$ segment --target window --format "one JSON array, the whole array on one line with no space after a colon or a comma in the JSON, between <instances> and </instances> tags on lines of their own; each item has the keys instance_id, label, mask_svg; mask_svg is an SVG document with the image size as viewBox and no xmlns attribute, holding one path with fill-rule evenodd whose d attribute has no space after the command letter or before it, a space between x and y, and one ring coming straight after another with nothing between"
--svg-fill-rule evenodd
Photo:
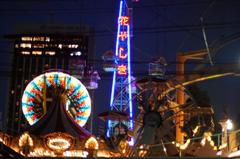
<instances>
[{"instance_id":1,"label":"window","mask_svg":"<svg viewBox=\"0 0 240 159\"><path fill-rule=\"evenodd\" d=\"M76 44L70 44L69 43L68 48L78 48L78 45Z\"/></svg>"},{"instance_id":2,"label":"window","mask_svg":"<svg viewBox=\"0 0 240 159\"><path fill-rule=\"evenodd\" d=\"M20 46L22 48L31 48L31 44L29 43L21 43Z\"/></svg>"},{"instance_id":3,"label":"window","mask_svg":"<svg viewBox=\"0 0 240 159\"><path fill-rule=\"evenodd\" d=\"M44 44L35 44L34 43L33 48L44 48Z\"/></svg>"},{"instance_id":4,"label":"window","mask_svg":"<svg viewBox=\"0 0 240 159\"><path fill-rule=\"evenodd\" d=\"M55 55L55 51L46 51L45 54L48 55Z\"/></svg>"},{"instance_id":5,"label":"window","mask_svg":"<svg viewBox=\"0 0 240 159\"><path fill-rule=\"evenodd\" d=\"M15 44L15 48L18 48L20 46L17 44Z\"/></svg>"},{"instance_id":6,"label":"window","mask_svg":"<svg viewBox=\"0 0 240 159\"><path fill-rule=\"evenodd\" d=\"M27 55L31 54L30 53L29 51L23 51L20 53Z\"/></svg>"},{"instance_id":7,"label":"window","mask_svg":"<svg viewBox=\"0 0 240 159\"><path fill-rule=\"evenodd\" d=\"M32 51L32 54L35 55L42 55L42 51Z\"/></svg>"},{"instance_id":8,"label":"window","mask_svg":"<svg viewBox=\"0 0 240 159\"><path fill-rule=\"evenodd\" d=\"M24 41L32 41L32 37L22 37L21 40Z\"/></svg>"},{"instance_id":9,"label":"window","mask_svg":"<svg viewBox=\"0 0 240 159\"><path fill-rule=\"evenodd\" d=\"M33 41L44 41L45 38L43 37L33 37Z\"/></svg>"},{"instance_id":10,"label":"window","mask_svg":"<svg viewBox=\"0 0 240 159\"><path fill-rule=\"evenodd\" d=\"M62 44L58 44L58 48L62 49Z\"/></svg>"},{"instance_id":11,"label":"window","mask_svg":"<svg viewBox=\"0 0 240 159\"><path fill-rule=\"evenodd\" d=\"M50 41L50 37L46 37L46 40L45 41L49 42Z\"/></svg>"}]
</instances>

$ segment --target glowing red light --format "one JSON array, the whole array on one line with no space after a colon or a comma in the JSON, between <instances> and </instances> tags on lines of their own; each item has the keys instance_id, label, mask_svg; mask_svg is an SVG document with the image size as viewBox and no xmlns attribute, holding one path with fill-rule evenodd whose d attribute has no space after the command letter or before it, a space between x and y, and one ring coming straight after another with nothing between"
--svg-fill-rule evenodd
<instances>
[{"instance_id":1,"label":"glowing red light","mask_svg":"<svg viewBox=\"0 0 240 159\"><path fill-rule=\"evenodd\" d=\"M119 38L122 40L120 41L124 41L128 36L127 32L125 31L121 31L119 35Z\"/></svg>"},{"instance_id":2,"label":"glowing red light","mask_svg":"<svg viewBox=\"0 0 240 159\"><path fill-rule=\"evenodd\" d=\"M129 17L127 16L121 16L120 19L120 25L127 26L129 23Z\"/></svg>"},{"instance_id":3,"label":"glowing red light","mask_svg":"<svg viewBox=\"0 0 240 159\"><path fill-rule=\"evenodd\" d=\"M127 75L127 69L126 65L125 65L122 64L118 66L117 70L119 75Z\"/></svg>"},{"instance_id":4,"label":"glowing red light","mask_svg":"<svg viewBox=\"0 0 240 159\"><path fill-rule=\"evenodd\" d=\"M127 58L127 54L125 54L123 53L124 49L125 48L121 47L119 49L119 58L122 59L126 59Z\"/></svg>"}]
</instances>

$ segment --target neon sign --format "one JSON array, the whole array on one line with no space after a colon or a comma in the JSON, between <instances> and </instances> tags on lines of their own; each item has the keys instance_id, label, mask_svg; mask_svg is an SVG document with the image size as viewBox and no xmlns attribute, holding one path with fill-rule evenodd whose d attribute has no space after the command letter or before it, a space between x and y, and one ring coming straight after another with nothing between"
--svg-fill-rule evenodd
<instances>
[{"instance_id":1,"label":"neon sign","mask_svg":"<svg viewBox=\"0 0 240 159\"><path fill-rule=\"evenodd\" d=\"M117 70L119 75L127 75L127 69L126 65L122 64L118 66Z\"/></svg>"},{"instance_id":2,"label":"neon sign","mask_svg":"<svg viewBox=\"0 0 240 159\"><path fill-rule=\"evenodd\" d=\"M127 47L129 35L129 32L127 28L129 27L129 17L127 16L120 16L119 19L118 23L120 28L120 31L118 35L118 39L116 40L121 41L117 43L120 45L116 46L118 49L118 55L119 59L117 69L117 73L122 76L127 75L127 65L125 63L129 60L127 59L128 55L128 51L129 51Z\"/></svg>"},{"instance_id":3,"label":"neon sign","mask_svg":"<svg viewBox=\"0 0 240 159\"><path fill-rule=\"evenodd\" d=\"M127 121L122 121L128 128L132 130L133 128L133 117L132 98L131 77L131 62L130 64L131 59L130 54L131 56L130 37L130 22L129 11L127 5L126 0L120 0L119 17L118 15L117 25L118 23L116 40L115 55L118 59L115 61L117 65L117 69L113 73L113 77L111 94L110 105L111 110L121 111L126 112L129 114L129 120ZM113 128L120 122L118 121L113 121L109 120L108 123L108 127L107 136L111 136ZM118 93L124 89L128 89L128 91L121 93L121 97L114 99L115 95L120 94ZM133 143L133 138L131 138L131 146ZM127 109L125 109L126 105L127 102ZM126 88L126 84L128 85Z\"/></svg>"},{"instance_id":4,"label":"neon sign","mask_svg":"<svg viewBox=\"0 0 240 159\"><path fill-rule=\"evenodd\" d=\"M120 47L119 50L119 58L122 59L126 59L127 58L127 54L125 53L124 52L124 48Z\"/></svg>"},{"instance_id":5,"label":"neon sign","mask_svg":"<svg viewBox=\"0 0 240 159\"><path fill-rule=\"evenodd\" d=\"M128 26L129 24L129 17L127 16L122 16L118 19L120 19L120 25L123 26Z\"/></svg>"}]
</instances>

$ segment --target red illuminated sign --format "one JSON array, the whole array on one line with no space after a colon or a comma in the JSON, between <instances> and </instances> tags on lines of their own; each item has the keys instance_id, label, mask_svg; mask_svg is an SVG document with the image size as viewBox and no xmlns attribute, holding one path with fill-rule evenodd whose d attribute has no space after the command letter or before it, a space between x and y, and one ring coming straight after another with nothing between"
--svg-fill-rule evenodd
<instances>
[{"instance_id":1,"label":"red illuminated sign","mask_svg":"<svg viewBox=\"0 0 240 159\"><path fill-rule=\"evenodd\" d=\"M120 19L120 25L125 26L127 26L129 23L129 17L127 16L121 16Z\"/></svg>"},{"instance_id":2,"label":"red illuminated sign","mask_svg":"<svg viewBox=\"0 0 240 159\"><path fill-rule=\"evenodd\" d=\"M121 31L119 35L119 38L122 40L120 41L124 41L128 36L127 32L125 31Z\"/></svg>"},{"instance_id":3,"label":"red illuminated sign","mask_svg":"<svg viewBox=\"0 0 240 159\"><path fill-rule=\"evenodd\" d=\"M129 26L129 22L130 20L128 16L121 16L119 19L119 24L121 27L121 31L119 33L118 37L120 41L119 46L116 47L119 47L118 51L118 55L119 59L121 59L118 64L117 69L118 76L119 75L127 75L127 65L124 63L123 62L127 59L128 55L128 53L126 51L127 47L126 49L126 43L127 43L126 39L129 38L128 35L129 34L126 30L126 26L127 27Z\"/></svg>"},{"instance_id":4,"label":"red illuminated sign","mask_svg":"<svg viewBox=\"0 0 240 159\"><path fill-rule=\"evenodd\" d=\"M127 75L127 69L126 65L122 64L118 66L117 70L119 75Z\"/></svg>"},{"instance_id":5,"label":"red illuminated sign","mask_svg":"<svg viewBox=\"0 0 240 159\"><path fill-rule=\"evenodd\" d=\"M127 54L125 53L124 55L124 51L123 53L124 49L125 48L121 47L119 49L119 58L122 59L126 59L127 58Z\"/></svg>"}]
</instances>

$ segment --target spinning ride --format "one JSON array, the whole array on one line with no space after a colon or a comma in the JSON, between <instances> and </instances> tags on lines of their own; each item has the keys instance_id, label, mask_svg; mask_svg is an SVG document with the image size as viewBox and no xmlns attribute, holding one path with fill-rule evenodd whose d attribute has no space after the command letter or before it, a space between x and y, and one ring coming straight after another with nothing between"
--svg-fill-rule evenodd
<instances>
[{"instance_id":1,"label":"spinning ride","mask_svg":"<svg viewBox=\"0 0 240 159\"><path fill-rule=\"evenodd\" d=\"M22 107L23 113L26 119L30 125L34 124L45 114L47 110L48 102L52 100L51 96L53 96L55 91L61 91L65 98L66 109L68 113L74 120L81 127L85 125L89 116L91 112L91 102L90 97L87 90L83 84L76 78L72 76L62 72L47 72L36 77L28 84L24 91L22 98Z\"/></svg>"}]
</instances>

